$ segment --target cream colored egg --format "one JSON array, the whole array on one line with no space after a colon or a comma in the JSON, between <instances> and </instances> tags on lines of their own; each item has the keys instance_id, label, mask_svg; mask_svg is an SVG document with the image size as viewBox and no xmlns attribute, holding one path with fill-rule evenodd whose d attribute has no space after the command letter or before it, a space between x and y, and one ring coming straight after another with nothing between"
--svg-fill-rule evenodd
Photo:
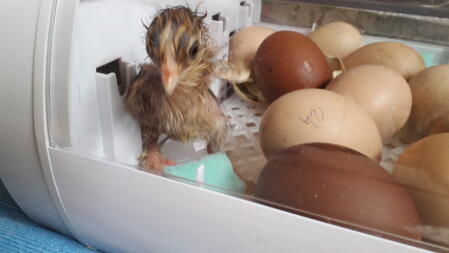
<instances>
[{"instance_id":1,"label":"cream colored egg","mask_svg":"<svg viewBox=\"0 0 449 253\"><path fill-rule=\"evenodd\" d=\"M391 138L396 132L404 126L410 114L412 103L412 95L408 84L401 74L391 68L380 65L360 65L346 71L331 82L326 89L350 96L356 100L358 104L368 111L375 122L381 135L383 141L385 142Z\"/></svg>"},{"instance_id":2,"label":"cream colored egg","mask_svg":"<svg viewBox=\"0 0 449 253\"><path fill-rule=\"evenodd\" d=\"M265 38L275 31L266 27L257 26L253 26L241 29L232 36L229 43L229 53L228 62L236 64L243 63L250 70L256 52L259 46Z\"/></svg>"},{"instance_id":3,"label":"cream colored egg","mask_svg":"<svg viewBox=\"0 0 449 253\"><path fill-rule=\"evenodd\" d=\"M445 131L449 128L449 122L448 118L449 108L449 65L439 65L427 68L413 77L409 82L413 98L413 106L410 118L410 127L420 135L426 135L430 133L435 133Z\"/></svg>"},{"instance_id":4,"label":"cream colored egg","mask_svg":"<svg viewBox=\"0 0 449 253\"><path fill-rule=\"evenodd\" d=\"M348 69L359 65L368 64L378 64L393 68L400 73L407 80L417 73L424 69L425 67L424 61L421 55L414 49L404 44L396 42L377 42L362 47L353 52L343 59L344 66Z\"/></svg>"},{"instance_id":5,"label":"cream colored egg","mask_svg":"<svg viewBox=\"0 0 449 253\"><path fill-rule=\"evenodd\" d=\"M429 225L437 227L449 227L449 145L449 133L442 133L429 136L416 142L406 149L400 156L393 171L393 177L407 189L414 201L419 215L423 225ZM429 237L424 234L423 237Z\"/></svg>"},{"instance_id":6,"label":"cream colored egg","mask_svg":"<svg viewBox=\"0 0 449 253\"><path fill-rule=\"evenodd\" d=\"M325 54L342 58L347 56L348 54L362 46L363 42L362 36L357 28L346 22L336 21L337 22L332 22L319 27L314 31L309 34L309 36L320 48Z\"/></svg>"},{"instance_id":7,"label":"cream colored egg","mask_svg":"<svg viewBox=\"0 0 449 253\"><path fill-rule=\"evenodd\" d=\"M288 93L274 101L267 109L262 118L260 133L260 140L262 149L266 157L268 158L284 149L297 144L318 142L335 144L348 147L358 151L374 159L378 158L382 149L382 141L376 126L369 114L352 99L331 91L320 89L304 89Z\"/></svg>"}]
</instances>

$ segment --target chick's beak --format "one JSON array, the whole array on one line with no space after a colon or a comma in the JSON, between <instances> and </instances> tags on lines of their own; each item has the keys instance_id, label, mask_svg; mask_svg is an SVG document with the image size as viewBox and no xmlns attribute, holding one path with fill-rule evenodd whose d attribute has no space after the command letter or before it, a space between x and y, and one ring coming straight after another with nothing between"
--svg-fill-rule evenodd
<instances>
[{"instance_id":1,"label":"chick's beak","mask_svg":"<svg viewBox=\"0 0 449 253\"><path fill-rule=\"evenodd\" d=\"M163 57L161 64L161 77L164 89L167 96L170 96L174 91L178 83L180 74L181 68L177 62L176 63L176 59L173 46L171 46L166 48L164 52Z\"/></svg>"}]
</instances>

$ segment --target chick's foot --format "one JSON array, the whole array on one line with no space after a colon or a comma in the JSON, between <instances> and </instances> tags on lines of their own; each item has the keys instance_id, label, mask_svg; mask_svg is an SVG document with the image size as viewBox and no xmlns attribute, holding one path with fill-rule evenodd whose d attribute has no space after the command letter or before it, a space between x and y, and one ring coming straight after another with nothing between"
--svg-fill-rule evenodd
<instances>
[{"instance_id":1,"label":"chick's foot","mask_svg":"<svg viewBox=\"0 0 449 253\"><path fill-rule=\"evenodd\" d=\"M177 165L174 161L164 158L160 152L159 149L155 148L151 148L146 151L142 153L139 159L144 170L148 171L152 171L157 173L162 175L163 169L167 166Z\"/></svg>"}]
</instances>

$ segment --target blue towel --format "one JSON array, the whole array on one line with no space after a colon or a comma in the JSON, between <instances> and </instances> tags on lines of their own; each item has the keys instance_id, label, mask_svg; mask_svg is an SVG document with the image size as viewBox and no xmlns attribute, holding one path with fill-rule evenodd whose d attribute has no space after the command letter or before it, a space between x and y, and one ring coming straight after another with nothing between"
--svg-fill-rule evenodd
<instances>
[{"instance_id":1,"label":"blue towel","mask_svg":"<svg viewBox=\"0 0 449 253\"><path fill-rule=\"evenodd\" d=\"M44 228L34 223L22 212L8 193L0 179L0 253L37 253L41 252L50 253L54 252L63 253L72 253L97 252L97 251L87 248L73 239L61 234Z\"/></svg>"}]
</instances>

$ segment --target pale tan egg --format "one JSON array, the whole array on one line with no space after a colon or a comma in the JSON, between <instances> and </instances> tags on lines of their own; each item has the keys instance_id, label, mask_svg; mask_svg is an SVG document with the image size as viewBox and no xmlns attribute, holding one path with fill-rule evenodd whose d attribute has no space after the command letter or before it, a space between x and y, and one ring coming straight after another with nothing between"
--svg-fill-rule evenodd
<instances>
[{"instance_id":1,"label":"pale tan egg","mask_svg":"<svg viewBox=\"0 0 449 253\"><path fill-rule=\"evenodd\" d=\"M284 95L273 102L268 108L263 115L260 130L260 140L262 149L266 157L268 158L286 148L296 145L306 143L329 143L344 146L358 151L373 159L377 159L381 153L382 147L382 143L380 135L374 122L368 113L362 108L351 98L347 96L346 97L334 92L322 89L304 89L291 92Z\"/></svg>"},{"instance_id":2,"label":"pale tan egg","mask_svg":"<svg viewBox=\"0 0 449 253\"><path fill-rule=\"evenodd\" d=\"M375 42L362 47L354 51L343 59L344 66L347 69L360 65L369 64L378 64L393 68L400 73L407 80L417 73L424 69L425 67L424 61L421 55L414 49L404 44L396 42Z\"/></svg>"},{"instance_id":3,"label":"pale tan egg","mask_svg":"<svg viewBox=\"0 0 449 253\"><path fill-rule=\"evenodd\" d=\"M449 227L449 137L449 133L442 133L428 136L414 143L410 146L400 155L392 174L396 181L402 184L406 189L414 200L419 215L423 225L428 225L438 227ZM423 237L429 237L424 234Z\"/></svg>"},{"instance_id":4,"label":"pale tan egg","mask_svg":"<svg viewBox=\"0 0 449 253\"><path fill-rule=\"evenodd\" d=\"M246 68L251 69L251 67L254 57L259 46L265 38L274 32L274 30L266 27L258 26L252 26L243 28L236 32L231 38L229 44L229 51L228 62L231 64L237 64L242 63Z\"/></svg>"},{"instance_id":5,"label":"pale tan egg","mask_svg":"<svg viewBox=\"0 0 449 253\"><path fill-rule=\"evenodd\" d=\"M443 132L449 130L449 65L439 65L437 66L429 67L414 76L409 82L413 98L413 105L409 123L411 128L420 135L425 135L433 133Z\"/></svg>"},{"instance_id":6,"label":"pale tan egg","mask_svg":"<svg viewBox=\"0 0 449 253\"><path fill-rule=\"evenodd\" d=\"M363 42L362 36L358 29L352 25L346 22L336 21L337 22L332 22L319 27L308 35L320 48L325 54L341 58L345 57L352 52L362 46Z\"/></svg>"},{"instance_id":7,"label":"pale tan egg","mask_svg":"<svg viewBox=\"0 0 449 253\"><path fill-rule=\"evenodd\" d=\"M344 72L331 82L326 88L344 95L350 96L356 100L358 104L368 111L375 122L377 126L383 141L386 142L400 129L404 126L410 114L412 103L412 95L408 84L401 74L391 68L380 65L361 65L352 68Z\"/></svg>"}]
</instances>

